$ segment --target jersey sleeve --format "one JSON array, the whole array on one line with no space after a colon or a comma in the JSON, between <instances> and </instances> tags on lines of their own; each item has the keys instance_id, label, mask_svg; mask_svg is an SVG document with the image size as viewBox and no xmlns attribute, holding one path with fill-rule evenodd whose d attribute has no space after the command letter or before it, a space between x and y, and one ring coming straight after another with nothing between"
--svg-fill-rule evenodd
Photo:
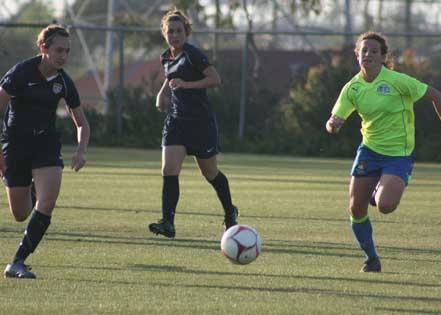
<instances>
[{"instance_id":1,"label":"jersey sleeve","mask_svg":"<svg viewBox=\"0 0 441 315\"><path fill-rule=\"evenodd\" d=\"M355 107L349 96L349 89L350 85L349 83L345 85L341 91L339 96L332 110L332 114L338 117L346 120L355 109Z\"/></svg>"},{"instance_id":2,"label":"jersey sleeve","mask_svg":"<svg viewBox=\"0 0 441 315\"><path fill-rule=\"evenodd\" d=\"M69 108L74 108L79 107L81 103L79 95L75 85L72 79L65 73L63 73L63 79L65 80L66 88L65 99L66 103Z\"/></svg>"},{"instance_id":3,"label":"jersey sleeve","mask_svg":"<svg viewBox=\"0 0 441 315\"><path fill-rule=\"evenodd\" d=\"M198 71L203 72L207 67L211 65L211 64L207 56L200 50L196 48L195 48L191 50L189 54L190 62L195 66Z\"/></svg>"},{"instance_id":4,"label":"jersey sleeve","mask_svg":"<svg viewBox=\"0 0 441 315\"><path fill-rule=\"evenodd\" d=\"M397 80L400 91L403 95L405 95L409 96L412 100L414 102L418 101L420 98L424 96L427 91L428 87L428 85L406 74L402 73L401 74L401 79Z\"/></svg>"},{"instance_id":5,"label":"jersey sleeve","mask_svg":"<svg viewBox=\"0 0 441 315\"><path fill-rule=\"evenodd\" d=\"M8 71L3 77L0 81L0 86L11 96L16 96L23 87L23 77L21 69L19 65L16 65Z\"/></svg>"}]
</instances>

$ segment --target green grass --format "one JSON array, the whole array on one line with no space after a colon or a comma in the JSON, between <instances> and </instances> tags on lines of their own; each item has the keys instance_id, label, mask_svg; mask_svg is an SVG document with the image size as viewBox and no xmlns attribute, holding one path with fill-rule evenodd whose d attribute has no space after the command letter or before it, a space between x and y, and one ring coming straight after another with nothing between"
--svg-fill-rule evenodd
<instances>
[{"instance_id":1,"label":"green grass","mask_svg":"<svg viewBox=\"0 0 441 315\"><path fill-rule=\"evenodd\" d=\"M253 226L260 232L263 242L262 255L248 266L233 265L222 256L219 250L223 219L221 208L213 190L200 175L191 159L186 160L181 177L181 195L176 218L177 237L174 241L147 233L147 224L160 218L160 151L91 148L87 167L78 174L65 168L61 193L48 234L28 261L38 276L37 280L0 279L0 314L374 314L441 314L441 233L440 164L416 164L412 182L405 194L399 209L387 217L372 209L370 214L384 272L380 274L360 274L359 269L363 259L352 238L346 211L350 160L340 160L227 154L220 157L220 168L228 175L234 200L241 212L240 222ZM15 250L25 224L14 222L7 207L6 196L2 190L0 197L0 268L7 264ZM71 156L68 147L65 154L66 165Z\"/></svg>"}]
</instances>

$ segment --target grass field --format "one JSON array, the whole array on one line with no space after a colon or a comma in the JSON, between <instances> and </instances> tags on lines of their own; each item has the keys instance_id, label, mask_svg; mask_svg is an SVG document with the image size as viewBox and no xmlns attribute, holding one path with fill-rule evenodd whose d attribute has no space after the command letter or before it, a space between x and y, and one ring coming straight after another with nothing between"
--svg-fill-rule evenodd
<instances>
[{"instance_id":1,"label":"grass field","mask_svg":"<svg viewBox=\"0 0 441 315\"><path fill-rule=\"evenodd\" d=\"M228 175L235 203L240 209L240 222L254 226L260 233L263 240L262 255L248 266L232 265L221 255L222 211L214 191L200 175L191 159L186 160L181 177L181 195L176 218L177 237L173 241L147 233L147 224L160 218L160 151L91 148L87 167L78 174L65 168L61 193L48 234L28 261L37 275L37 280L0 279L0 314L441 314L441 164L416 164L413 181L405 194L399 209L393 214L385 216L372 209L370 214L384 272L380 274L359 274L363 257L353 241L346 212L349 160L338 160L227 154L220 157L220 168ZM0 268L4 268L14 253L25 224L14 222L8 210L3 188L0 195ZM69 147L65 153L66 163L70 158Z\"/></svg>"}]
</instances>

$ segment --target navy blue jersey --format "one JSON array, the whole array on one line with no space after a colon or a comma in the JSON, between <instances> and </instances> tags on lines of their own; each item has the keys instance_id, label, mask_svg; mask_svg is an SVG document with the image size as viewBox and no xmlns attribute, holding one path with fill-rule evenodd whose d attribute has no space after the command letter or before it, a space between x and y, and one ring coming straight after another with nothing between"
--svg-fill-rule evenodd
<instances>
[{"instance_id":1,"label":"navy blue jersey","mask_svg":"<svg viewBox=\"0 0 441 315\"><path fill-rule=\"evenodd\" d=\"M169 80L177 78L187 81L199 81L205 77L203 72L207 67L211 65L208 59L202 51L188 43L184 43L183 50L175 59L171 58L169 49L161 55L161 62L164 68L166 78ZM213 116L212 108L207 97L207 92L205 88L197 89L185 89L179 88L171 91L171 115L176 118L193 119L206 119Z\"/></svg>"},{"instance_id":2,"label":"navy blue jersey","mask_svg":"<svg viewBox=\"0 0 441 315\"><path fill-rule=\"evenodd\" d=\"M1 80L0 85L9 95L11 99L4 118L4 131L13 130L21 131L34 130L55 130L56 112L60 99L64 98L67 104L71 109L80 106L80 99L75 86L72 80L61 68L55 76L46 79L38 69L42 56L36 56L19 63L9 70Z\"/></svg>"}]
</instances>

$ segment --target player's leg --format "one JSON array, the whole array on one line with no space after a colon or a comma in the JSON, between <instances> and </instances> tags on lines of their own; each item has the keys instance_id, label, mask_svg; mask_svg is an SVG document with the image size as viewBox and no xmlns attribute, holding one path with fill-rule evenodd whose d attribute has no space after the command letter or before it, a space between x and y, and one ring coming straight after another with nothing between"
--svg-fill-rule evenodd
<instances>
[{"instance_id":1,"label":"player's leg","mask_svg":"<svg viewBox=\"0 0 441 315\"><path fill-rule=\"evenodd\" d=\"M233 205L230 190L229 183L227 177L218 169L217 164L217 158L215 154L214 156L207 158L194 157L202 174L208 182L212 185L215 190L224 210L224 223L226 229L237 224L238 209Z\"/></svg>"},{"instance_id":2,"label":"player's leg","mask_svg":"<svg viewBox=\"0 0 441 315\"><path fill-rule=\"evenodd\" d=\"M385 214L393 212L398 206L403 194L405 188L410 180L413 168L415 155L413 152L411 155L403 157L382 157L382 175L373 193L370 204L379 208L379 211Z\"/></svg>"},{"instance_id":3,"label":"player's leg","mask_svg":"<svg viewBox=\"0 0 441 315\"><path fill-rule=\"evenodd\" d=\"M4 159L7 167L6 171L3 175L3 181L6 187L6 191L10 210L16 221L21 222L26 220L30 214L34 206L31 196L32 180L32 165L29 150L30 143L25 141L21 142L18 142L3 134L2 143L2 150Z\"/></svg>"},{"instance_id":4,"label":"player's leg","mask_svg":"<svg viewBox=\"0 0 441 315\"><path fill-rule=\"evenodd\" d=\"M31 278L35 278L34 274L30 272L28 268L24 263L30 254L34 252L50 225L52 212L55 206L56 201L58 197L61 184L62 168L59 166L37 168L32 171L37 194L37 201L36 206L27 225L22 239L18 247L14 257L12 263L8 265L5 271L5 277Z\"/></svg>"},{"instance_id":5,"label":"player's leg","mask_svg":"<svg viewBox=\"0 0 441 315\"><path fill-rule=\"evenodd\" d=\"M186 156L186 148L182 145L172 145L170 146L164 146L162 152L162 173L163 179L162 204L163 218L174 224L174 217L177 204L179 197L179 176L183 162Z\"/></svg>"},{"instance_id":6,"label":"player's leg","mask_svg":"<svg viewBox=\"0 0 441 315\"><path fill-rule=\"evenodd\" d=\"M6 187L6 191L10 210L14 218L17 222L21 222L26 220L29 216L32 211L34 205L33 204L31 196L31 189L32 185L21 187Z\"/></svg>"},{"instance_id":7,"label":"player's leg","mask_svg":"<svg viewBox=\"0 0 441 315\"><path fill-rule=\"evenodd\" d=\"M398 206L403 194L406 184L402 178L396 175L385 174L381 176L381 177L377 187L377 191L375 195L375 199L378 210L384 214L392 213Z\"/></svg>"},{"instance_id":8,"label":"player's leg","mask_svg":"<svg viewBox=\"0 0 441 315\"><path fill-rule=\"evenodd\" d=\"M26 220L32 210L30 198L30 186L26 186L24 187L6 187L7 194L11 212L14 216L15 220L20 222ZM23 261L16 259L16 254L13 260L6 267L4 271L4 277L25 278L31 279L35 278L35 274L30 271L30 267L26 266Z\"/></svg>"},{"instance_id":9,"label":"player's leg","mask_svg":"<svg viewBox=\"0 0 441 315\"><path fill-rule=\"evenodd\" d=\"M30 147L28 143L23 143L15 141L10 142L8 137L2 139L3 143L2 149L7 168L3 176L3 180L6 186L6 191L10 210L15 220L21 222L27 219L33 208L31 200L32 166L26 147ZM16 261L7 265L3 275L6 277L35 278L35 276L23 262Z\"/></svg>"},{"instance_id":10,"label":"player's leg","mask_svg":"<svg viewBox=\"0 0 441 315\"><path fill-rule=\"evenodd\" d=\"M381 271L381 267L373 239L373 231L367 210L372 193L378 181L378 177L356 177L352 176L350 184L350 203L349 207L351 218L351 227L354 235L361 249L365 252L366 258L364 265L361 271L366 272L374 271L377 272Z\"/></svg>"},{"instance_id":11,"label":"player's leg","mask_svg":"<svg viewBox=\"0 0 441 315\"><path fill-rule=\"evenodd\" d=\"M162 153L162 174L163 178L162 195L162 219L157 223L153 223L149 225L149 230L156 234L161 234L172 239L175 235L174 218L179 196L179 176L182 166L182 164L186 156L186 148L182 145L170 145L168 146L163 146Z\"/></svg>"},{"instance_id":12,"label":"player's leg","mask_svg":"<svg viewBox=\"0 0 441 315\"><path fill-rule=\"evenodd\" d=\"M215 190L224 210L224 221L225 229L237 224L238 209L233 205L230 190L228 179L218 168L217 161L217 155L219 152L219 143L218 128L216 119L214 116L195 127L191 132L192 141L191 142L191 147L189 144L189 151L195 155L197 164L202 174Z\"/></svg>"}]
</instances>

